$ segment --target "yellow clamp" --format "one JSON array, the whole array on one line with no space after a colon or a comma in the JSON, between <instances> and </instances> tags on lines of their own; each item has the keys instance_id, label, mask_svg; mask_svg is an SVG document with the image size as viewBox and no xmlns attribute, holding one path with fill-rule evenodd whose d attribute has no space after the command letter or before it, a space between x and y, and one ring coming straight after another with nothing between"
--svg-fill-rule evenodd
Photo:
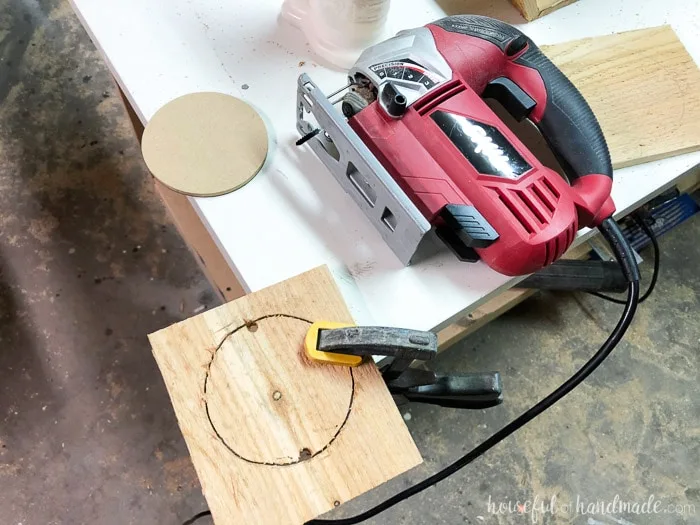
<instances>
[{"instance_id":1,"label":"yellow clamp","mask_svg":"<svg viewBox=\"0 0 700 525\"><path fill-rule=\"evenodd\" d=\"M305 339L305 350L308 357L315 361L329 364L354 367L360 365L363 360L363 356L357 356L335 353L320 351L317 349L319 336L319 330L328 329L346 328L356 325L345 323L341 323L326 321L320 321L312 324L307 333Z\"/></svg>"}]
</instances>

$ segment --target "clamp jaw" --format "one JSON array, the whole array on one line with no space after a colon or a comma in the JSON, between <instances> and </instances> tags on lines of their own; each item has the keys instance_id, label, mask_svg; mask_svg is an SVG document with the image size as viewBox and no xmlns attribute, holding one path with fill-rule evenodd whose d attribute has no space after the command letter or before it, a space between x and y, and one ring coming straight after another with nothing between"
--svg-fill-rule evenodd
<instances>
[{"instance_id":1,"label":"clamp jaw","mask_svg":"<svg viewBox=\"0 0 700 525\"><path fill-rule=\"evenodd\" d=\"M413 361L429 361L437 355L437 338L436 333L398 328L351 326L334 323L314 323L307 334L305 347L309 358L326 363L347 366L356 366L372 356L386 356L377 364L389 390L399 404L412 401L452 408L483 409L498 405L503 401L501 381L499 372L447 375L409 367Z\"/></svg>"}]
</instances>

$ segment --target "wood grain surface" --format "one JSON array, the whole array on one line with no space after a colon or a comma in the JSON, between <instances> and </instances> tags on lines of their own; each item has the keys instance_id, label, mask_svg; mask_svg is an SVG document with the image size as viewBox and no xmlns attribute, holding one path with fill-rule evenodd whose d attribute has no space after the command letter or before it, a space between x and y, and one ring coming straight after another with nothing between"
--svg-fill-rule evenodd
<instances>
[{"instance_id":1,"label":"wood grain surface","mask_svg":"<svg viewBox=\"0 0 700 525\"><path fill-rule=\"evenodd\" d=\"M700 144L700 71L670 26L662 26L652 28L578 40L550 46L542 46L543 50L580 90L598 118L609 146L614 167L619 168L697 150Z\"/></svg>"},{"instance_id":2,"label":"wood grain surface","mask_svg":"<svg viewBox=\"0 0 700 525\"><path fill-rule=\"evenodd\" d=\"M320 267L150 335L150 340L211 511L217 524L301 524L421 463L421 457L374 363L367 363L353 369L312 363L303 352L302 341L312 321L327 320L353 322L327 267Z\"/></svg>"}]
</instances>

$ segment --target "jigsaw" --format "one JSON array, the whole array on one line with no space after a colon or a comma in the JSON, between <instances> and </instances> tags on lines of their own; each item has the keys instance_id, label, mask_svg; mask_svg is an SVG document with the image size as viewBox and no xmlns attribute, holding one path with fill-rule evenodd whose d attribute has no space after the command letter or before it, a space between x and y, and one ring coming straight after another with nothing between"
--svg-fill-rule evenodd
<instances>
[{"instance_id":1,"label":"jigsaw","mask_svg":"<svg viewBox=\"0 0 700 525\"><path fill-rule=\"evenodd\" d=\"M394 37L365 50L348 73L348 85L327 97L306 73L298 78L297 128L302 137L297 144L307 143L370 219L400 260L408 266L427 234L433 230L462 261L482 260L499 273L513 276L532 273L556 261L572 243L579 228L598 226L616 210L610 195L613 169L605 140L595 116L578 90L525 34L505 23L483 16L462 15L443 18L424 27L402 31ZM484 99L496 99L517 121L527 118L536 125L561 165L569 181L542 163L494 112ZM335 102L329 99L344 92Z\"/></svg>"}]
</instances>

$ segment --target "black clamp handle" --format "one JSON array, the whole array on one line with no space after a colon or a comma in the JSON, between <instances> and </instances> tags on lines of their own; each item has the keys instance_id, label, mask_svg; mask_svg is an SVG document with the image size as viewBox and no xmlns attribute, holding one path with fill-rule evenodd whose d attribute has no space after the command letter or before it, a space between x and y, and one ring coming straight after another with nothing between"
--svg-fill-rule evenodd
<instances>
[{"instance_id":1,"label":"black clamp handle","mask_svg":"<svg viewBox=\"0 0 700 525\"><path fill-rule=\"evenodd\" d=\"M439 374L432 371L416 369L408 369L395 380L387 382L388 390L397 398L412 402L416 402L451 408L470 409L483 409L493 407L502 403L503 397L501 378L498 372L451 375Z\"/></svg>"}]
</instances>

